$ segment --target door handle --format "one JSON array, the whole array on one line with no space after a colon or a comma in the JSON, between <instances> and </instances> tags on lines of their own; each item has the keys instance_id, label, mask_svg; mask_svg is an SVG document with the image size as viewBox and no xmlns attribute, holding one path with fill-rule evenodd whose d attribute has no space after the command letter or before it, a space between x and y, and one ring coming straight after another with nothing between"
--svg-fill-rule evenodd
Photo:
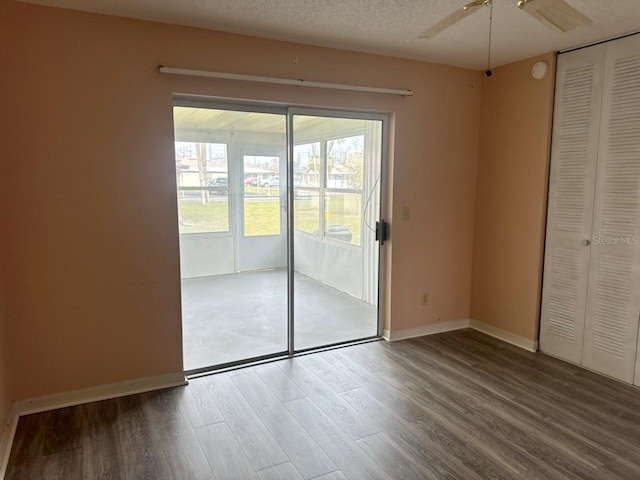
<instances>
[{"instance_id":1,"label":"door handle","mask_svg":"<svg viewBox=\"0 0 640 480\"><path fill-rule=\"evenodd\" d=\"M584 246L588 246L592 243L591 242L589 239L586 239L582 240L581 244Z\"/></svg>"},{"instance_id":2,"label":"door handle","mask_svg":"<svg viewBox=\"0 0 640 480\"><path fill-rule=\"evenodd\" d=\"M388 240L389 236L389 227L388 223L383 220L379 221L376 221L375 234L375 240L379 242L381 246Z\"/></svg>"}]
</instances>

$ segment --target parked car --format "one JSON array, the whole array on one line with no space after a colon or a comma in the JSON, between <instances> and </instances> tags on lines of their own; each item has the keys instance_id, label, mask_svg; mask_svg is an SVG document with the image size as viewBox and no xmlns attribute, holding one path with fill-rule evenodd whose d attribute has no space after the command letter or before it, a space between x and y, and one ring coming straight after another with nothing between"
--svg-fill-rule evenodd
<instances>
[{"instance_id":1,"label":"parked car","mask_svg":"<svg viewBox=\"0 0 640 480\"><path fill-rule=\"evenodd\" d=\"M261 181L262 182L260 186L267 188L279 187L279 176L271 176Z\"/></svg>"},{"instance_id":2,"label":"parked car","mask_svg":"<svg viewBox=\"0 0 640 480\"><path fill-rule=\"evenodd\" d=\"M255 186L257 182L257 179L254 177L249 177L244 180L244 185L247 186Z\"/></svg>"},{"instance_id":3,"label":"parked car","mask_svg":"<svg viewBox=\"0 0 640 480\"><path fill-rule=\"evenodd\" d=\"M218 177L213 179L209 180L209 187L214 187L209 190L211 194L220 195L224 195L228 194L228 178L224 177Z\"/></svg>"},{"instance_id":4,"label":"parked car","mask_svg":"<svg viewBox=\"0 0 640 480\"><path fill-rule=\"evenodd\" d=\"M216 177L218 178L211 179L209 182L209 186L220 187L228 187L228 179L225 177Z\"/></svg>"}]
</instances>

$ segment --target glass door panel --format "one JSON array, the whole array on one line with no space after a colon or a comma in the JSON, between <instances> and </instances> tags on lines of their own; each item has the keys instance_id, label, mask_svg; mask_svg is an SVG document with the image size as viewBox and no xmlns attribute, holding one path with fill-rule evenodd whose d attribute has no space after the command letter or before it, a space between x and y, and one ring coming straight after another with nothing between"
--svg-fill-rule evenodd
<instances>
[{"instance_id":1,"label":"glass door panel","mask_svg":"<svg viewBox=\"0 0 640 480\"><path fill-rule=\"evenodd\" d=\"M195 371L224 366L266 356L286 353L288 349L287 266L287 235L286 216L284 212L286 183L278 182L285 165L286 112L269 113L186 106L174 106L174 117L181 270L184 370ZM252 178L259 182L253 186Z\"/></svg>"},{"instance_id":2,"label":"glass door panel","mask_svg":"<svg viewBox=\"0 0 640 480\"><path fill-rule=\"evenodd\" d=\"M293 118L293 139L294 143L292 163L294 197L294 297L295 347L296 351L371 337L378 336L378 272L379 250L375 237L375 224L380 215L380 187L382 140L382 121L295 114Z\"/></svg>"}]
</instances>

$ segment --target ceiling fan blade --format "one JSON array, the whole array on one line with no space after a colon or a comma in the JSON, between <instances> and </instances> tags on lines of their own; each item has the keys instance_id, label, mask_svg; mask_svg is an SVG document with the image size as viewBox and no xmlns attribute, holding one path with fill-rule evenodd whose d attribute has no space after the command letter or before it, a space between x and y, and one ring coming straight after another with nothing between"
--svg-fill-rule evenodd
<instances>
[{"instance_id":1,"label":"ceiling fan blade","mask_svg":"<svg viewBox=\"0 0 640 480\"><path fill-rule=\"evenodd\" d=\"M580 12L568 4L563 0L520 0L517 6L535 19L548 27L561 32L567 32L575 29L579 27L592 24L591 20Z\"/></svg>"},{"instance_id":2,"label":"ceiling fan blade","mask_svg":"<svg viewBox=\"0 0 640 480\"><path fill-rule=\"evenodd\" d=\"M418 38L431 38L449 27L462 20L480 8L491 4L491 0L477 0L466 5L458 10L447 16L423 32Z\"/></svg>"}]
</instances>

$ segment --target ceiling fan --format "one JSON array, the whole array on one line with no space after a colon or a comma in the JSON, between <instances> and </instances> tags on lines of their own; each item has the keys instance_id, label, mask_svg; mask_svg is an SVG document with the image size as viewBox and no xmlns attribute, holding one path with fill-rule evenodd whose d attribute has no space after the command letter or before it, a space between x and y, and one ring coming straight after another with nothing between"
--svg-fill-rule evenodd
<instances>
[{"instance_id":1,"label":"ceiling fan","mask_svg":"<svg viewBox=\"0 0 640 480\"><path fill-rule=\"evenodd\" d=\"M567 32L584 25L589 25L592 23L590 19L568 4L563 0L519 0L516 5L523 11L546 26L556 31ZM419 38L431 38L483 7L492 5L493 0L475 0L447 16L429 28L420 35Z\"/></svg>"}]
</instances>

